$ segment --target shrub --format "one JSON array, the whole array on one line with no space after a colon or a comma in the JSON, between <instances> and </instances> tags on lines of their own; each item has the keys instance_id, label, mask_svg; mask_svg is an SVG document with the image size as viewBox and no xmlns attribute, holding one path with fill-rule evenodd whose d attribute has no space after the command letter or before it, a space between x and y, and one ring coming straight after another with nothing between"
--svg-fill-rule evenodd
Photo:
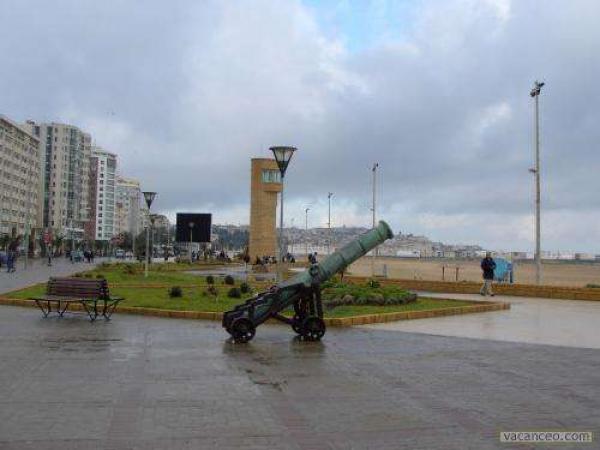
<instances>
[{"instance_id":1,"label":"shrub","mask_svg":"<svg viewBox=\"0 0 600 450\"><path fill-rule=\"evenodd\" d=\"M111 264L107 262L103 262L97 267L104 269L108 269L111 265Z\"/></svg>"},{"instance_id":2,"label":"shrub","mask_svg":"<svg viewBox=\"0 0 600 450\"><path fill-rule=\"evenodd\" d=\"M374 287L343 284L341 283L323 290L323 296L324 304L329 308L345 305L373 305L377 306L406 304L417 300L417 295L409 292L397 286L392 286Z\"/></svg>"},{"instance_id":3,"label":"shrub","mask_svg":"<svg viewBox=\"0 0 600 450\"><path fill-rule=\"evenodd\" d=\"M206 278L206 283L210 285L213 285L215 281L213 276L212 275L208 275Z\"/></svg>"},{"instance_id":4,"label":"shrub","mask_svg":"<svg viewBox=\"0 0 600 450\"><path fill-rule=\"evenodd\" d=\"M182 297L183 293L181 287L177 286L174 286L170 288L169 292L169 296L172 298L178 297Z\"/></svg>"},{"instance_id":5,"label":"shrub","mask_svg":"<svg viewBox=\"0 0 600 450\"><path fill-rule=\"evenodd\" d=\"M380 288L381 285L380 284L377 280L372 279L368 281L367 286L371 288Z\"/></svg>"},{"instance_id":6,"label":"shrub","mask_svg":"<svg viewBox=\"0 0 600 450\"><path fill-rule=\"evenodd\" d=\"M98 279L104 279L106 278L104 274L97 274L96 277Z\"/></svg>"},{"instance_id":7,"label":"shrub","mask_svg":"<svg viewBox=\"0 0 600 450\"><path fill-rule=\"evenodd\" d=\"M206 292L210 295L215 296L215 297L218 296L218 290L214 285L210 285L207 290Z\"/></svg>"},{"instance_id":8,"label":"shrub","mask_svg":"<svg viewBox=\"0 0 600 450\"><path fill-rule=\"evenodd\" d=\"M240 288L234 287L230 289L229 290L227 294L229 298L239 298L241 297L241 293Z\"/></svg>"},{"instance_id":9,"label":"shrub","mask_svg":"<svg viewBox=\"0 0 600 450\"><path fill-rule=\"evenodd\" d=\"M93 274L91 273L84 273L83 276L85 278L92 278L93 276Z\"/></svg>"},{"instance_id":10,"label":"shrub","mask_svg":"<svg viewBox=\"0 0 600 450\"><path fill-rule=\"evenodd\" d=\"M243 294L247 294L251 292L252 290L251 286L246 282L242 282L240 285L240 292Z\"/></svg>"},{"instance_id":11,"label":"shrub","mask_svg":"<svg viewBox=\"0 0 600 450\"><path fill-rule=\"evenodd\" d=\"M226 275L224 279L224 283L227 285L233 285L235 284L235 280L234 280L233 276L229 275Z\"/></svg>"},{"instance_id":12,"label":"shrub","mask_svg":"<svg viewBox=\"0 0 600 450\"><path fill-rule=\"evenodd\" d=\"M83 273L79 272L77 273L76 273L72 276L79 278L83 277Z\"/></svg>"},{"instance_id":13,"label":"shrub","mask_svg":"<svg viewBox=\"0 0 600 450\"><path fill-rule=\"evenodd\" d=\"M136 273L136 269L134 265L130 264L127 264L122 267L122 273L126 274L127 275L133 275Z\"/></svg>"},{"instance_id":14,"label":"shrub","mask_svg":"<svg viewBox=\"0 0 600 450\"><path fill-rule=\"evenodd\" d=\"M585 286L587 288L600 288L600 284L590 283Z\"/></svg>"}]
</instances>

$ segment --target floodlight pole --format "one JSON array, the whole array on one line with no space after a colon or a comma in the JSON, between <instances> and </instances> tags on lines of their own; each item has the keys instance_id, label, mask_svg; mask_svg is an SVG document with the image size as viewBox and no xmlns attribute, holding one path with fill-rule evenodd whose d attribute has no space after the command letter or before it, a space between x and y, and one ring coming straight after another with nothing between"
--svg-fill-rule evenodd
<instances>
[{"instance_id":1,"label":"floodlight pole","mask_svg":"<svg viewBox=\"0 0 600 450\"><path fill-rule=\"evenodd\" d=\"M330 192L328 194L328 255L331 254L331 242L332 240L331 235L332 237L331 228L331 199L334 193Z\"/></svg>"},{"instance_id":2,"label":"floodlight pole","mask_svg":"<svg viewBox=\"0 0 600 450\"><path fill-rule=\"evenodd\" d=\"M532 171L535 177L535 255L534 255L536 271L536 284L541 284L542 280L541 245L541 210L540 155L539 120L539 97L541 90L545 83L536 81L529 95L534 98L534 106L535 154L535 166Z\"/></svg>"},{"instance_id":3,"label":"floodlight pole","mask_svg":"<svg viewBox=\"0 0 600 450\"><path fill-rule=\"evenodd\" d=\"M190 240L189 253L190 263L193 263L192 252L193 234L194 223L193 222L189 222L190 234Z\"/></svg>"},{"instance_id":4,"label":"floodlight pole","mask_svg":"<svg viewBox=\"0 0 600 450\"><path fill-rule=\"evenodd\" d=\"M305 238L306 252L307 257L308 255L308 213L310 209L311 208L306 208L305 211Z\"/></svg>"},{"instance_id":5,"label":"floodlight pole","mask_svg":"<svg viewBox=\"0 0 600 450\"><path fill-rule=\"evenodd\" d=\"M148 209L148 217L146 229L146 245L145 264L144 277L147 278L149 269L149 257L150 237L149 233L150 219L150 212L152 203L156 195L156 192L143 192L144 198L146 202Z\"/></svg>"},{"instance_id":6,"label":"floodlight pole","mask_svg":"<svg viewBox=\"0 0 600 450\"><path fill-rule=\"evenodd\" d=\"M375 228L376 224L376 183L377 171L379 164L374 162L372 169L372 228ZM371 267L371 277L374 277L375 273L375 269L374 268L375 264L375 260L376 254L375 249L372 250Z\"/></svg>"}]
</instances>

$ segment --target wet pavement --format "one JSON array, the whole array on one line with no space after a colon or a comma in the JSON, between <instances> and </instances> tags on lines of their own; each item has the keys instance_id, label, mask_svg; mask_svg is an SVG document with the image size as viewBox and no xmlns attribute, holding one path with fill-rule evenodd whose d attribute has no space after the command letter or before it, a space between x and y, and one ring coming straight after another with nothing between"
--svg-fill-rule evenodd
<instances>
[{"instance_id":1,"label":"wet pavement","mask_svg":"<svg viewBox=\"0 0 600 450\"><path fill-rule=\"evenodd\" d=\"M370 329L402 331L437 335L554 345L584 348L600 349L600 302L550 299L507 296L484 297L470 294L453 294L419 293L426 296L480 301L485 299L510 303L511 309L497 312L395 322L363 326Z\"/></svg>"},{"instance_id":2,"label":"wet pavement","mask_svg":"<svg viewBox=\"0 0 600 450\"><path fill-rule=\"evenodd\" d=\"M2 306L0 312L0 449L11 449L452 449L545 448L499 444L500 430L593 430L597 440L600 420L600 350L436 336L359 328L329 330L322 343L298 343L288 328L276 325L260 326L255 339L248 345L230 344L218 323L122 315L115 315L112 321L91 323L78 314L62 319L43 319L35 309ZM572 447L559 445L552 448L599 448L596 444Z\"/></svg>"}]
</instances>

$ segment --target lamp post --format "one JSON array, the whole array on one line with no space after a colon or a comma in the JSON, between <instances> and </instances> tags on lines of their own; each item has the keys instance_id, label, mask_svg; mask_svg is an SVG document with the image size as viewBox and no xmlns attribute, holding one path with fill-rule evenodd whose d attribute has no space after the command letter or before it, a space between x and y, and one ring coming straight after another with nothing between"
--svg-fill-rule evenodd
<instances>
[{"instance_id":1,"label":"lamp post","mask_svg":"<svg viewBox=\"0 0 600 450\"><path fill-rule=\"evenodd\" d=\"M270 147L278 166L281 176L281 187L280 218L280 224L277 261L277 281L279 282L283 280L282 267L282 260L284 255L283 246L283 221L284 217L283 213L284 209L284 179L285 173L293 155L297 149L295 147L287 146L275 146Z\"/></svg>"},{"instance_id":2,"label":"lamp post","mask_svg":"<svg viewBox=\"0 0 600 450\"><path fill-rule=\"evenodd\" d=\"M152 260L154 252L155 240L155 220L157 219L157 215L153 214L149 215L150 223L150 261Z\"/></svg>"},{"instance_id":3,"label":"lamp post","mask_svg":"<svg viewBox=\"0 0 600 450\"><path fill-rule=\"evenodd\" d=\"M306 254L308 257L308 213L310 209L310 208L307 207L305 210L305 238Z\"/></svg>"},{"instance_id":4,"label":"lamp post","mask_svg":"<svg viewBox=\"0 0 600 450\"><path fill-rule=\"evenodd\" d=\"M71 218L70 222L70 226L71 244L71 249L70 258L72 263L74 264L75 260L74 259L74 238L73 219Z\"/></svg>"},{"instance_id":5,"label":"lamp post","mask_svg":"<svg viewBox=\"0 0 600 450\"><path fill-rule=\"evenodd\" d=\"M194 222L189 222L188 224L190 231L189 251L190 264L191 263L193 263L192 252L193 234Z\"/></svg>"},{"instance_id":6,"label":"lamp post","mask_svg":"<svg viewBox=\"0 0 600 450\"><path fill-rule=\"evenodd\" d=\"M536 284L541 284L542 271L541 258L541 227L540 222L541 204L540 181L540 165L539 112L539 97L541 90L545 83L541 82L535 81L534 86L530 92L530 96L534 99L535 103L534 114L534 122L535 136L534 140L535 154L535 164L534 168L529 170L534 174L535 180L535 250Z\"/></svg>"},{"instance_id":7,"label":"lamp post","mask_svg":"<svg viewBox=\"0 0 600 450\"><path fill-rule=\"evenodd\" d=\"M145 264L145 268L144 275L147 279L148 276L149 262L149 246L150 242L149 229L150 223L148 223L146 229L146 245ZM150 212L151 206L156 196L156 192L143 192L144 197L148 210L148 222L150 222Z\"/></svg>"},{"instance_id":8,"label":"lamp post","mask_svg":"<svg viewBox=\"0 0 600 450\"><path fill-rule=\"evenodd\" d=\"M331 254L331 204L331 199L334 193L330 192L328 194L328 254Z\"/></svg>"},{"instance_id":9,"label":"lamp post","mask_svg":"<svg viewBox=\"0 0 600 450\"><path fill-rule=\"evenodd\" d=\"M379 164L374 162L372 169L372 228L375 228L376 224L376 183L377 171ZM375 249L372 250L371 267L371 277L374 277L375 272L374 267L376 254Z\"/></svg>"},{"instance_id":10,"label":"lamp post","mask_svg":"<svg viewBox=\"0 0 600 450\"><path fill-rule=\"evenodd\" d=\"M294 252L294 234L293 236L294 230L294 218L292 218L291 221L291 226L289 236L289 238L291 246L291 253L293 256Z\"/></svg>"}]
</instances>

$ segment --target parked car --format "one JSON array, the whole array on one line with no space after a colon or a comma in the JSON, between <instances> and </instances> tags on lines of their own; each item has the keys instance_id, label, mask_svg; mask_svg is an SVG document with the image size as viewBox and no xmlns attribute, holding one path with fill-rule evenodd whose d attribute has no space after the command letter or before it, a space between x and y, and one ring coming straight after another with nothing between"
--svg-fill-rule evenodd
<instances>
[{"instance_id":1,"label":"parked car","mask_svg":"<svg viewBox=\"0 0 600 450\"><path fill-rule=\"evenodd\" d=\"M115 252L115 258L120 259L124 259L125 257L125 251L121 249L117 249Z\"/></svg>"}]
</instances>

